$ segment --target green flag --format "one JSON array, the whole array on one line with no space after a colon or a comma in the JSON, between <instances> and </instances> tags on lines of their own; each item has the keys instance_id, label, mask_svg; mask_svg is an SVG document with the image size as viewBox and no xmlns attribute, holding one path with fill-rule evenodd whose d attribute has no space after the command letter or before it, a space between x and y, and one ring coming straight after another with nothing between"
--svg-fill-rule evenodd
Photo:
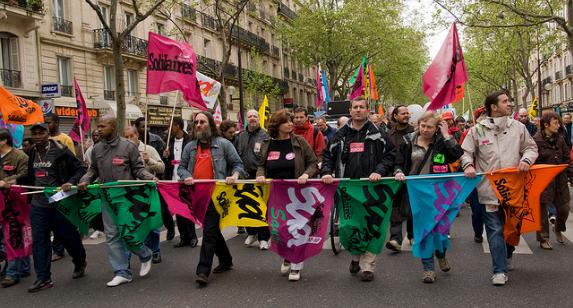
<instances>
[{"instance_id":1,"label":"green flag","mask_svg":"<svg viewBox=\"0 0 573 308\"><path fill-rule=\"evenodd\" d=\"M340 219L340 228L339 235L342 245L352 254L362 254L368 251L378 255L381 251L386 238L386 234L390 220L392 207L392 202L397 191L402 183L393 179L389 179L374 183L357 180L353 180L341 181L338 188L335 201L338 207Z\"/></svg>"},{"instance_id":2,"label":"green flag","mask_svg":"<svg viewBox=\"0 0 573 308\"><path fill-rule=\"evenodd\" d=\"M149 183L144 185L136 184L134 186L120 187L113 187L113 186L126 185L126 183L107 183L103 186L112 186L111 188L102 188L102 195L105 199L110 215L116 224L120 235L130 250L140 249L149 233L154 229L159 228L162 224L161 208L159 195L155 183Z\"/></svg>"},{"instance_id":3,"label":"green flag","mask_svg":"<svg viewBox=\"0 0 573 308\"><path fill-rule=\"evenodd\" d=\"M75 226L82 235L87 235L89 231L91 220L100 214L101 214L101 202L99 189L90 189L86 191L79 191L75 194L52 204L60 212ZM58 188L46 188L44 191L48 198L58 192Z\"/></svg>"},{"instance_id":4,"label":"green flag","mask_svg":"<svg viewBox=\"0 0 573 308\"><path fill-rule=\"evenodd\" d=\"M364 68L364 72L366 70L368 63L367 57L365 56L363 56L361 64L359 65L349 82L349 85L353 85L356 81L357 78L360 71L360 68Z\"/></svg>"}]
</instances>

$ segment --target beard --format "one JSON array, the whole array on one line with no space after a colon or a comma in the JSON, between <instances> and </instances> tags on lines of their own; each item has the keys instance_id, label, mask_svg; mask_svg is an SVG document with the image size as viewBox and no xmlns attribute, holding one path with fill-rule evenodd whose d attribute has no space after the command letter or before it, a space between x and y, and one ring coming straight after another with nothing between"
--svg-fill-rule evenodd
<instances>
[{"instance_id":1,"label":"beard","mask_svg":"<svg viewBox=\"0 0 573 308\"><path fill-rule=\"evenodd\" d=\"M249 131L253 131L258 128L259 128L259 122L249 122L248 121L247 126L249 130Z\"/></svg>"},{"instance_id":2,"label":"beard","mask_svg":"<svg viewBox=\"0 0 573 308\"><path fill-rule=\"evenodd\" d=\"M211 139L212 135L210 128L211 127L201 130L197 131L196 136L198 140L203 141L207 141Z\"/></svg>"}]
</instances>

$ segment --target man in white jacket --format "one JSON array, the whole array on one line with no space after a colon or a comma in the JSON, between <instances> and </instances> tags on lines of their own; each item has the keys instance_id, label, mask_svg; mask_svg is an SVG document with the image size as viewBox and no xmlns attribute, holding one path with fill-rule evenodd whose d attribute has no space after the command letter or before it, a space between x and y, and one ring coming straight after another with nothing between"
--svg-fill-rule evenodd
<instances>
[{"instance_id":1,"label":"man in white jacket","mask_svg":"<svg viewBox=\"0 0 573 308\"><path fill-rule=\"evenodd\" d=\"M471 128L462 145L464 152L461 160L461 164L466 176L472 178L476 176L476 172L486 172L509 167L517 167L519 171L526 172L535 161L538 155L536 144L523 124L510 118L513 107L505 91L501 90L487 96L485 102L487 117ZM483 177L477 188L480 204L485 207L484 221L493 265L493 271L492 284L497 285L504 285L507 281L507 269L512 270L512 253L515 248L506 244L504 238L504 216L498 199L487 178Z\"/></svg>"}]
</instances>

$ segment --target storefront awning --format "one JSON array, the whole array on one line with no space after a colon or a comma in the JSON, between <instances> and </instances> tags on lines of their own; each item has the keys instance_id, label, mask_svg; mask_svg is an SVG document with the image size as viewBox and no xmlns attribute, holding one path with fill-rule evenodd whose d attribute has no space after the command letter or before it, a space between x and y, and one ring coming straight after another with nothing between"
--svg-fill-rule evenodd
<instances>
[{"instance_id":1,"label":"storefront awning","mask_svg":"<svg viewBox=\"0 0 573 308\"><path fill-rule=\"evenodd\" d=\"M140 117L144 116L141 110L138 106L131 104L126 104L126 119L129 120L135 120ZM117 106L116 102L112 101L104 101L109 107L109 108L106 113L105 109L102 114L110 114L114 116L118 115L117 114Z\"/></svg>"}]
</instances>

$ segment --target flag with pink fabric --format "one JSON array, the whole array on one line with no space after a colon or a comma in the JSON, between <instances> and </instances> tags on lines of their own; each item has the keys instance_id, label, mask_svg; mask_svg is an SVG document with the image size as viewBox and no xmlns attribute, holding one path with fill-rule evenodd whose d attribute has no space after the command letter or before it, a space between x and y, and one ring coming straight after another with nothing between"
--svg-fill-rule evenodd
<instances>
[{"instance_id":1,"label":"flag with pink fabric","mask_svg":"<svg viewBox=\"0 0 573 308\"><path fill-rule=\"evenodd\" d=\"M192 221L202 227L205 217L206 212L210 202L212 193L215 186L215 182L209 183L196 183L192 185L187 185L183 183L163 183L159 182L157 186L160 193L168 207L171 214L176 214Z\"/></svg>"},{"instance_id":2,"label":"flag with pink fabric","mask_svg":"<svg viewBox=\"0 0 573 308\"><path fill-rule=\"evenodd\" d=\"M335 194L338 184L327 185L319 182L310 182L304 185L299 185L294 181L272 180L271 185L271 190L269 195L267 219L271 233L271 250L290 262L298 263L317 255L321 252L328 227Z\"/></svg>"},{"instance_id":3,"label":"flag with pink fabric","mask_svg":"<svg viewBox=\"0 0 573 308\"><path fill-rule=\"evenodd\" d=\"M197 81L196 70L197 62L195 52L191 45L164 37L150 31L149 34L147 72L147 94L157 94L177 90L181 91L184 99L192 106L207 111L207 107L201 96L201 91Z\"/></svg>"},{"instance_id":4,"label":"flag with pink fabric","mask_svg":"<svg viewBox=\"0 0 573 308\"><path fill-rule=\"evenodd\" d=\"M9 261L18 258L29 256L32 254L32 232L30 220L30 214L31 208L26 195L21 195L25 190L13 187L9 189L0 189L0 223L2 223L7 257Z\"/></svg>"},{"instance_id":5,"label":"flag with pink fabric","mask_svg":"<svg viewBox=\"0 0 573 308\"><path fill-rule=\"evenodd\" d=\"M90 132L90 119L87 108L86 102L81 92L80 86L74 77L74 83L75 93L77 108L77 116L75 120L72 128L69 134L70 138L75 142L79 144L84 141L85 134Z\"/></svg>"}]
</instances>

